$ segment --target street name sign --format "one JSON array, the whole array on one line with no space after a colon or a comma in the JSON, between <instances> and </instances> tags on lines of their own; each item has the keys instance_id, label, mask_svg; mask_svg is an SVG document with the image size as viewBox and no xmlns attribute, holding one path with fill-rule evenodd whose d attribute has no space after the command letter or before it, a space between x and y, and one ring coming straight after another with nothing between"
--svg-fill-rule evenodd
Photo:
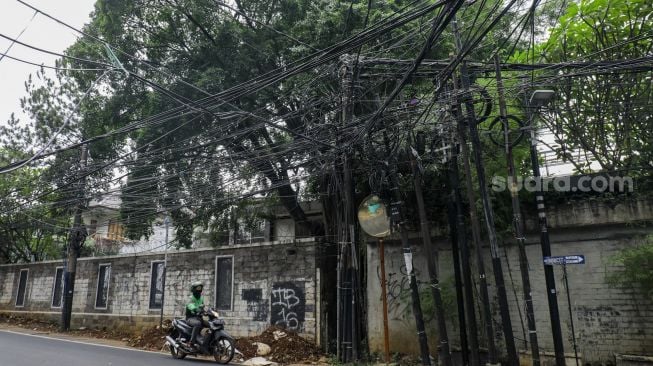
<instances>
[{"instance_id":1,"label":"street name sign","mask_svg":"<svg viewBox=\"0 0 653 366\"><path fill-rule=\"evenodd\" d=\"M585 259L584 255L569 255L567 256L548 256L544 257L543 261L545 265L556 265L577 264L585 264Z\"/></svg>"}]
</instances>

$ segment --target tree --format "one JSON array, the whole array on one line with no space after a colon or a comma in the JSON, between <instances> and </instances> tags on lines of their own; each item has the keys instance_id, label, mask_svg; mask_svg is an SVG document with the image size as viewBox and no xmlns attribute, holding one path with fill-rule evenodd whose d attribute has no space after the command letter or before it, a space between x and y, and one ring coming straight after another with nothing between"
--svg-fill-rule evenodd
<instances>
[{"instance_id":1,"label":"tree","mask_svg":"<svg viewBox=\"0 0 653 366\"><path fill-rule=\"evenodd\" d=\"M554 63L581 61L591 64L606 61L616 61L621 63L599 71L569 70L560 75L543 78L546 85L555 88L557 97L553 111L543 116L543 122L554 134L555 140L551 147L565 161L572 162L578 171L587 172L592 170L590 166L593 162L598 163L601 170L610 171L622 169L648 176L653 165L653 90L651 81L652 73L645 60L650 57L653 46L649 35L653 28L653 6L649 0L585 0L578 2L570 2L548 39L537 47L536 54L544 61ZM517 59L528 59L528 55L522 52ZM642 67L630 68L640 62Z\"/></svg>"},{"instance_id":2,"label":"tree","mask_svg":"<svg viewBox=\"0 0 653 366\"><path fill-rule=\"evenodd\" d=\"M44 197L38 197L40 189L44 186L40 169L25 168L9 174L0 174L0 207L4 208L0 215L0 262L9 263L39 261L60 258L62 245L65 240L67 232L67 220L59 216L55 205L56 195L48 195ZM13 154L10 150L2 149L0 162L5 163L8 156ZM20 209L6 211L6 208L12 208L20 206Z\"/></svg>"}]
</instances>

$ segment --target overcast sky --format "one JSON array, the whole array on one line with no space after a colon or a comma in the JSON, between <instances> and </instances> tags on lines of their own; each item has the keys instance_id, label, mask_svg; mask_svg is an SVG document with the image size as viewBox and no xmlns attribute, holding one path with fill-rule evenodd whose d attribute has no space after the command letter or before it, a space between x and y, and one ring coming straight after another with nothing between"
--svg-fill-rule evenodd
<instances>
[{"instance_id":1,"label":"overcast sky","mask_svg":"<svg viewBox=\"0 0 653 366\"><path fill-rule=\"evenodd\" d=\"M25 27L28 27L19 39L19 41L44 49L60 53L75 42L78 34L40 14L30 21L35 12L15 0L0 0L0 34L13 38L16 38ZM38 67L21 63L5 57L0 62L0 123L5 123L13 112L21 119L26 118L21 111L19 99L26 95L24 84L30 73L34 75ZM89 21L89 16L92 11L95 0L23 0L35 7L79 29ZM31 50L18 44L14 44L8 54L12 56L40 64L53 66L57 57ZM4 53L12 42L0 37L0 52Z\"/></svg>"}]
</instances>

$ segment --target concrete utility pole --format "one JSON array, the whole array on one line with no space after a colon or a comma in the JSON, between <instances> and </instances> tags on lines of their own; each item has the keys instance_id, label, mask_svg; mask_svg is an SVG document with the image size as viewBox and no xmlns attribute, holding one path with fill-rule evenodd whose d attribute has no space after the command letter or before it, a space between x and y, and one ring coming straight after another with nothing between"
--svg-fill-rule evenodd
<instances>
[{"instance_id":1,"label":"concrete utility pole","mask_svg":"<svg viewBox=\"0 0 653 366\"><path fill-rule=\"evenodd\" d=\"M481 149L481 145L476 123L476 118L473 103L469 95L468 91L470 83L466 63L463 59L460 66L461 74L461 84L464 94L464 102L465 106L470 139L473 147L474 159L479 186L479 192L483 205L485 218L489 239L496 287L502 321L502 325L510 366L519 366L519 360L515 344L503 275L501 259L499 253L499 249L494 220L493 210L490 202L486 184L486 180ZM455 19L452 23L455 41L458 52L462 52L462 45L459 31Z\"/></svg>"},{"instance_id":2,"label":"concrete utility pole","mask_svg":"<svg viewBox=\"0 0 653 366\"><path fill-rule=\"evenodd\" d=\"M537 336L530 282L528 260L525 248L524 223L521 213L521 209L518 196L516 173L514 163L512 142L510 139L510 126L507 117L507 110L505 101L504 90L501 74L498 52L495 56L495 69L500 111L500 116L504 133L504 142L508 171L509 186L510 192L513 215L513 223L515 236L518 244L519 258L519 263L522 281L523 291L523 295L526 306L526 313L532 356L532 362L533 366L540 366L538 337Z\"/></svg>"},{"instance_id":3,"label":"concrete utility pole","mask_svg":"<svg viewBox=\"0 0 653 366\"><path fill-rule=\"evenodd\" d=\"M82 246L87 236L87 232L82 220L81 215L84 207L85 197L85 184L86 180L85 176L86 165L88 156L87 145L81 145L80 169L80 173L84 176L80 179L78 192L79 200L76 208L73 225L70 231L68 244L67 261L64 271L64 293L62 309L62 320L60 329L63 331L69 331L70 327L76 270L77 260Z\"/></svg>"}]
</instances>

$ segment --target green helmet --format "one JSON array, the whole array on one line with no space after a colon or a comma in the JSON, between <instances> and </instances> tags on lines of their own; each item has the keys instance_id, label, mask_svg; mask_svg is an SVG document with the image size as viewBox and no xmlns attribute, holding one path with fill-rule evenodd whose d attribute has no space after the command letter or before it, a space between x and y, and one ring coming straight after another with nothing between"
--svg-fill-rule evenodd
<instances>
[{"instance_id":1,"label":"green helmet","mask_svg":"<svg viewBox=\"0 0 653 366\"><path fill-rule=\"evenodd\" d=\"M200 290L199 291L203 290L203 283L200 281L196 281L192 283L190 287L190 291L192 292L196 290Z\"/></svg>"}]
</instances>

